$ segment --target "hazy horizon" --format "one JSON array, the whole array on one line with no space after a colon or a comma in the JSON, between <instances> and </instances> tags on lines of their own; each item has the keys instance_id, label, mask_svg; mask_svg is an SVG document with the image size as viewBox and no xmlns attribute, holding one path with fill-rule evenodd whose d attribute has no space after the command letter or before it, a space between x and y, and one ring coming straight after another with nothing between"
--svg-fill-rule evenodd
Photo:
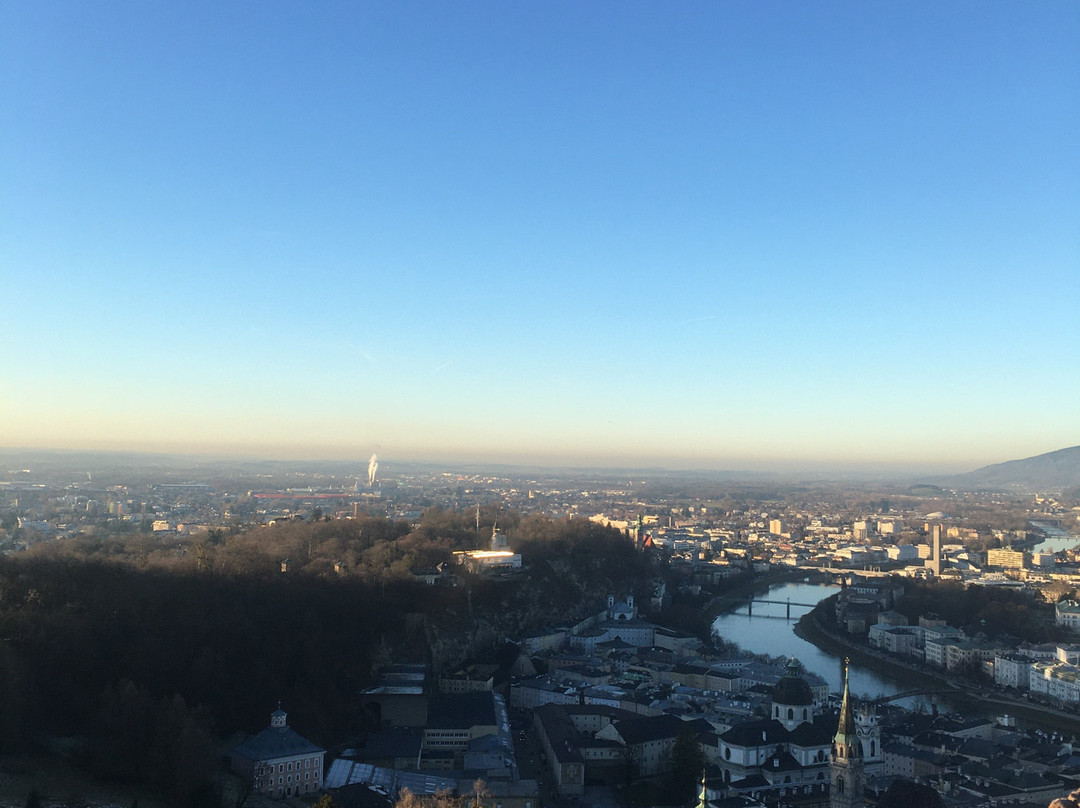
<instances>
[{"instance_id":1,"label":"hazy horizon","mask_svg":"<svg viewBox=\"0 0 1080 808\"><path fill-rule=\"evenodd\" d=\"M974 2L888 4L735 2L544 4L263 3L241 7L109 0L97 4L11 2L0 8L0 102L8 113L0 135L0 379L0 445L284 456L430 457L552 465L690 468L902 468L958 472L1078 444L1080 377L1076 372L1080 199L1080 3L990 5Z\"/></svg>"},{"instance_id":2,"label":"hazy horizon","mask_svg":"<svg viewBox=\"0 0 1080 808\"><path fill-rule=\"evenodd\" d=\"M804 460L800 461L771 460L754 457L719 459L709 462L677 458L629 458L619 456L592 458L550 455L474 455L447 453L386 453L344 446L311 452L297 451L274 451L269 447L162 447L158 449L112 447L100 448L0 446L0 458L86 456L157 458L179 461L217 463L240 462L244 463L353 464L363 471L373 453L378 456L383 475L392 474L395 466L426 466L478 470L483 469L516 468L542 471L655 472L663 473L776 475L791 477L835 474L842 477L872 479L891 476L898 478L945 476L968 472L984 466L1024 458L1000 458L975 466L954 464L869 462Z\"/></svg>"}]
</instances>

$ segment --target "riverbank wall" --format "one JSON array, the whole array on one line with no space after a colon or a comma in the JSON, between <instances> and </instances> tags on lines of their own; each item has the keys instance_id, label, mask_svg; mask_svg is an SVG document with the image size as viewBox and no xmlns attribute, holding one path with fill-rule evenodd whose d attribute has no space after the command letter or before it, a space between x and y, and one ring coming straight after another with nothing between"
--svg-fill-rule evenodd
<instances>
[{"instance_id":1,"label":"riverbank wall","mask_svg":"<svg viewBox=\"0 0 1080 808\"><path fill-rule=\"evenodd\" d=\"M910 685L912 690L941 691L940 696L961 714L993 716L1008 714L1023 722L1044 729L1055 730L1080 737L1080 717L1061 710L1030 703L990 692L981 692L973 686L965 691L965 683L916 669L908 664L826 628L818 618L815 609L798 620L793 629L796 635L827 653L848 658L859 667L873 670ZM831 608L837 596L833 595L823 601L818 608Z\"/></svg>"},{"instance_id":2,"label":"riverbank wall","mask_svg":"<svg viewBox=\"0 0 1080 808\"><path fill-rule=\"evenodd\" d=\"M934 689L947 690L946 696L952 701L954 692L958 695L964 695L961 691L952 686L946 679L917 670L898 661L881 657L864 645L827 629L815 615L816 609L804 615L794 624L793 631L797 636L829 654L848 658L858 666L878 672L909 686L911 690L921 689L930 690ZM821 602L817 608L832 608L837 595L833 595Z\"/></svg>"}]
</instances>

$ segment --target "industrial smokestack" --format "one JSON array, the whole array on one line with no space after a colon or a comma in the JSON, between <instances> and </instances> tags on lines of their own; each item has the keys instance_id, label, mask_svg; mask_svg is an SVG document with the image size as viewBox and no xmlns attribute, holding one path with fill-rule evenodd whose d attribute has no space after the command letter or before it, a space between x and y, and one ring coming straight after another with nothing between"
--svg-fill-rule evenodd
<instances>
[{"instance_id":1,"label":"industrial smokestack","mask_svg":"<svg viewBox=\"0 0 1080 808\"><path fill-rule=\"evenodd\" d=\"M374 487L378 466L377 455L373 454L369 460L368 469L368 481L369 487Z\"/></svg>"}]
</instances>

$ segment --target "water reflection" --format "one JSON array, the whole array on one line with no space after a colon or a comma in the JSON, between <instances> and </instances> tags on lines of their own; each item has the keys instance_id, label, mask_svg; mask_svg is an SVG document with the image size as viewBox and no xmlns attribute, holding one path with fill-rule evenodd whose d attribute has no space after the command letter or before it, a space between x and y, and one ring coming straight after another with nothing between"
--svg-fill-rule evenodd
<instances>
[{"instance_id":1,"label":"water reflection","mask_svg":"<svg viewBox=\"0 0 1080 808\"><path fill-rule=\"evenodd\" d=\"M1055 553L1075 548L1080 542L1080 536L1051 523L1045 522L1032 522L1033 526L1041 530L1046 534L1046 538L1033 548L1039 552L1046 552Z\"/></svg>"},{"instance_id":2,"label":"water reflection","mask_svg":"<svg viewBox=\"0 0 1080 808\"><path fill-rule=\"evenodd\" d=\"M796 604L814 604L838 591L841 587L830 584L789 583L770 587L768 595L760 594L756 596L781 603L768 604L755 602L750 615L747 606L742 606L735 612L719 616L713 623L713 628L724 640L735 643L748 652L775 656L797 657L806 669L823 677L833 692L842 688L842 658L826 652L795 635L793 629L795 621L809 610ZM852 663L850 685L854 694L873 698L895 694L913 689L911 685L878 672L865 669ZM911 708L921 707L930 710L930 697L916 697L899 700L895 703ZM786 619L787 601L791 602L790 619Z\"/></svg>"}]
</instances>

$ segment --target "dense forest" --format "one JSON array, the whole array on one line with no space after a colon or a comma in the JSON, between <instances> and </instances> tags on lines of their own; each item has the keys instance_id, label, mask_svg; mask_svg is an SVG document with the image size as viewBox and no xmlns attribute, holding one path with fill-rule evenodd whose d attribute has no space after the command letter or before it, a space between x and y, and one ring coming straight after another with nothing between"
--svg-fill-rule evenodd
<instances>
[{"instance_id":1,"label":"dense forest","mask_svg":"<svg viewBox=\"0 0 1080 808\"><path fill-rule=\"evenodd\" d=\"M424 586L408 571L449 561L453 550L479 545L474 517L432 509L416 526L380 519L293 522L241 532L223 532L193 543L138 534L85 538L39 544L27 553L0 558L0 750L12 751L64 737L85 748L85 763L103 776L154 783L171 792L178 783L209 781L214 743L238 731L259 731L280 700L302 733L330 749L365 729L359 695L379 666L393 660L454 664L545 624L578 618L599 606L606 593L644 592L649 563L620 532L580 519L558 520L504 513L498 518L514 549L522 553L526 571L509 581L457 575L457 586Z\"/></svg>"}]
</instances>

